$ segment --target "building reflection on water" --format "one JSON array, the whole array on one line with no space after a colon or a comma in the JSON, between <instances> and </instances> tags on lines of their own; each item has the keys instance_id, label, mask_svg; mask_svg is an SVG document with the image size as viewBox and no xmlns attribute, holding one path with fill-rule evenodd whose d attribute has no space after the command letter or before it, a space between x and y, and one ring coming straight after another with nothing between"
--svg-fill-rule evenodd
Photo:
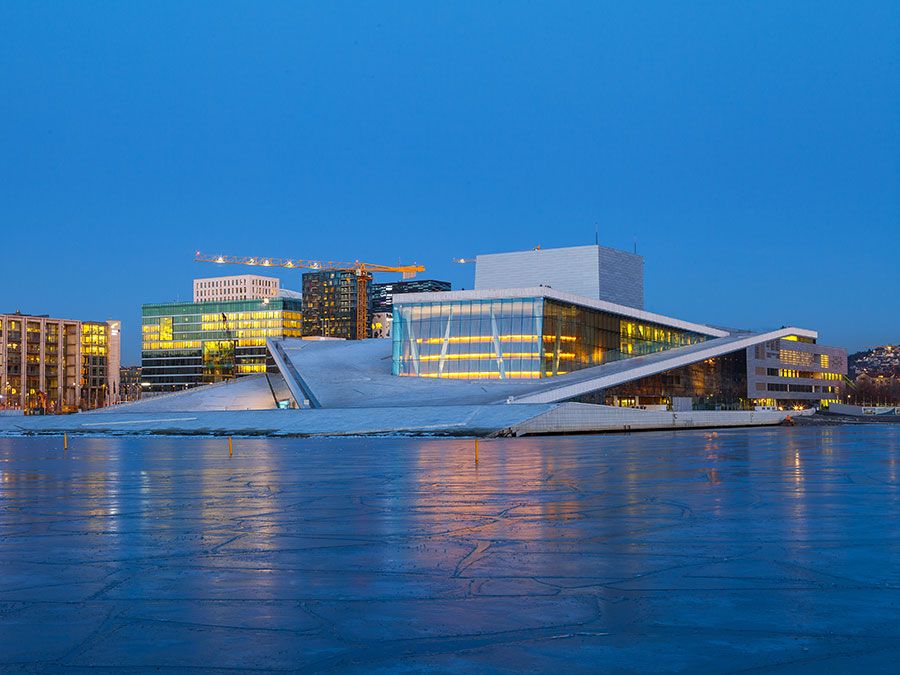
<instances>
[{"instance_id":1,"label":"building reflection on water","mask_svg":"<svg viewBox=\"0 0 900 675\"><path fill-rule=\"evenodd\" d=\"M75 577L80 566L97 566L119 584L114 592L125 598L180 598L190 606L189 620L219 625L228 621L227 609L208 601L250 597L260 599L421 597L459 598L590 593L605 600L603 619L623 627L649 608L619 600L636 589L706 588L732 583L726 573L709 571L717 565L764 576L766 583L796 583L798 566L826 568L833 549L857 540L867 514L883 512L897 487L898 433L879 425L853 427L745 429L481 440L477 466L473 439L235 439L235 456L229 460L225 439L143 438L73 438L65 455L57 439L0 439L0 543L12 578L35 561L52 561L55 572ZM886 537L899 527L887 518L878 526ZM783 601L801 611L800 596Z\"/></svg>"}]
</instances>

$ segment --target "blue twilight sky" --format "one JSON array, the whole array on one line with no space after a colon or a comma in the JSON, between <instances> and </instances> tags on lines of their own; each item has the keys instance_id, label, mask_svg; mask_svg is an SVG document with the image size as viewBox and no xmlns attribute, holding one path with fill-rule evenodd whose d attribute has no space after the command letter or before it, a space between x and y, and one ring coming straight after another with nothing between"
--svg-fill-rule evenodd
<instances>
[{"instance_id":1,"label":"blue twilight sky","mask_svg":"<svg viewBox=\"0 0 900 675\"><path fill-rule=\"evenodd\" d=\"M900 339L900 2L721 2L354 2L7 2L0 4L0 310L124 321L126 362L138 362L140 303L190 298L192 277L221 271L191 263L195 249L237 254L423 263L431 276L471 288L473 267L451 264L451 258L489 252L593 243L596 222L602 244L637 250L645 256L647 309L688 319L756 329L792 323L819 329L822 341L855 349ZM300 278L283 275L295 289Z\"/></svg>"}]
</instances>

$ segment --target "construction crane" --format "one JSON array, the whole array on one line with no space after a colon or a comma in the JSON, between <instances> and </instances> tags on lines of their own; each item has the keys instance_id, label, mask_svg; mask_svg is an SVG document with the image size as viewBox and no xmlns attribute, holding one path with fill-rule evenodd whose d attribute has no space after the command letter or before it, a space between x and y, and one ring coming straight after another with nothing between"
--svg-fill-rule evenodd
<instances>
[{"instance_id":1,"label":"construction crane","mask_svg":"<svg viewBox=\"0 0 900 675\"><path fill-rule=\"evenodd\" d=\"M404 280L414 278L417 273L426 271L423 265L385 265L362 262L358 260L351 262L280 258L250 257L205 254L197 250L195 257L195 262L222 264L231 264L266 267L278 267L292 269L323 271L352 271L357 277L356 289L357 293L356 315L355 319L357 340L365 336L367 332L368 284L372 279L372 274L381 272L400 273Z\"/></svg>"}]
</instances>

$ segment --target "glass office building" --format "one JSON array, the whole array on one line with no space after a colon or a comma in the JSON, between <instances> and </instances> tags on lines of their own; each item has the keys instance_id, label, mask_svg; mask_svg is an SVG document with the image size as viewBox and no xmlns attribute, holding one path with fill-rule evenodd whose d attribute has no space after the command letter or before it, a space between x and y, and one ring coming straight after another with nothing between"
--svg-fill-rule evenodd
<instances>
[{"instance_id":1,"label":"glass office building","mask_svg":"<svg viewBox=\"0 0 900 675\"><path fill-rule=\"evenodd\" d=\"M615 311L618 306L606 303L598 308L551 296L547 294L524 297L478 297L478 291L443 294L447 297L423 300L427 295L398 296L394 299L392 368L395 375L456 379L528 379L554 376L605 363L689 345L705 340L708 336L702 332L639 318L643 313L628 312L628 308L621 307L622 313Z\"/></svg>"},{"instance_id":2,"label":"glass office building","mask_svg":"<svg viewBox=\"0 0 900 675\"><path fill-rule=\"evenodd\" d=\"M248 374L266 372L267 357L266 338L300 337L302 333L301 301L293 298L265 298L256 300L146 304L142 306L142 380L150 392L171 391L224 380Z\"/></svg>"}]
</instances>

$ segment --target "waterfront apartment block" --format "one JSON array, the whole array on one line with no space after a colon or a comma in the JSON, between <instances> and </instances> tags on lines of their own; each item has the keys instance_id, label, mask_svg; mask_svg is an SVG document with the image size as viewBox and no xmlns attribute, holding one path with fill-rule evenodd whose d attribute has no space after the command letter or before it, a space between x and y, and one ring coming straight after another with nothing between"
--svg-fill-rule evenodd
<instances>
[{"instance_id":1,"label":"waterfront apartment block","mask_svg":"<svg viewBox=\"0 0 900 675\"><path fill-rule=\"evenodd\" d=\"M31 413L59 413L98 408L119 401L120 321L95 322L52 318L47 315L29 315L15 313L0 315L0 408L22 410Z\"/></svg>"},{"instance_id":2,"label":"waterfront apartment block","mask_svg":"<svg viewBox=\"0 0 900 675\"><path fill-rule=\"evenodd\" d=\"M581 246L480 255L476 256L475 290L549 286L553 289L640 309L644 307L644 262L642 256L613 248L595 245Z\"/></svg>"},{"instance_id":3,"label":"waterfront apartment block","mask_svg":"<svg viewBox=\"0 0 900 675\"><path fill-rule=\"evenodd\" d=\"M244 300L251 300L278 297L280 289L280 280L276 278L251 274L193 279L193 302L210 302Z\"/></svg>"},{"instance_id":4,"label":"waterfront apartment block","mask_svg":"<svg viewBox=\"0 0 900 675\"><path fill-rule=\"evenodd\" d=\"M241 375L265 372L267 359L266 340L302 336L302 309L300 299L284 297L265 297L261 299L223 301L146 304L142 306L142 362L141 377L147 393L173 391L208 383L224 381Z\"/></svg>"}]
</instances>

